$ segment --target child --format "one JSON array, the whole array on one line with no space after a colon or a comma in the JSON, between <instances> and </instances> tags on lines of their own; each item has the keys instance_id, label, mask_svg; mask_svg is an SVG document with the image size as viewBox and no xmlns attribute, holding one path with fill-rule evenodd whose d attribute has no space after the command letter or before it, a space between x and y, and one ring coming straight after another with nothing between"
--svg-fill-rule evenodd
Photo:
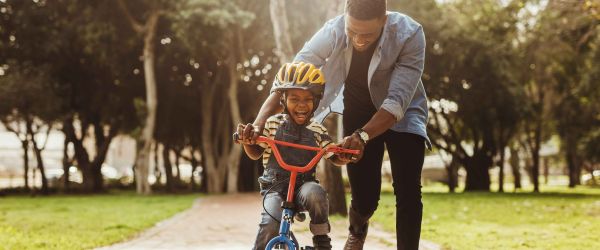
<instances>
[{"instance_id":1,"label":"child","mask_svg":"<svg viewBox=\"0 0 600 250\"><path fill-rule=\"evenodd\" d=\"M268 118L262 135L273 139L311 146L324 148L334 146L330 137L323 126L311 120L313 113L316 109L323 94L325 81L322 72L312 64L300 63L289 63L282 66L275 79L275 90L283 92L281 102L285 112ZM286 200L287 191L290 173L282 168L271 154L271 148L267 145L251 145L246 140L243 146L246 153L249 157L256 160L262 155L265 169L263 175L258 179L264 199L265 210L261 213L262 219L253 249L264 249L269 240L277 236L279 231L279 222L282 212L281 203ZM328 217L329 204L326 192L318 183L315 177L315 167L311 171L298 174L294 201L298 207L307 210L310 216L310 230L313 235L314 248L320 250L331 249L331 240L328 235L330 228ZM287 147L279 147L282 157L286 163L298 166L305 166L315 156L317 152ZM324 156L337 165L342 165L346 163L332 154L327 154ZM238 134L242 135L244 130L253 129L252 124L244 125L238 124Z\"/></svg>"}]
</instances>

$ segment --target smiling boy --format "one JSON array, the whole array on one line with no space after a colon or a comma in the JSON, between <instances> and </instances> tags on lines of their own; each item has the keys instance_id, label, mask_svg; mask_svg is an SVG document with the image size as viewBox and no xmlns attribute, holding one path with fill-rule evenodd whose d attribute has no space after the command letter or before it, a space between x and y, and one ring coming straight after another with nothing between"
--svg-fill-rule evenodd
<instances>
[{"instance_id":1,"label":"smiling boy","mask_svg":"<svg viewBox=\"0 0 600 250\"><path fill-rule=\"evenodd\" d=\"M311 120L314 112L323 94L325 79L321 71L312 64L304 63L289 63L282 66L277 75L274 91L279 91L282 95L281 102L284 109L283 113L272 116L267 119L262 135L272 139L316 147L326 148L334 145L326 130L322 125ZM265 196L265 209L261 214L262 218L256 239L254 249L264 249L269 240L277 235L282 211L281 202L285 200L290 173L283 169L271 155L271 148L265 144L251 144L249 140L242 138L244 150L249 157L256 160L263 156L264 173L259 179L261 194ZM331 240L328 235L330 228L328 218L329 204L326 192L318 183L315 177L315 168L310 171L298 174L296 185L297 194L294 200L297 206L302 210L307 210L311 218L310 230L313 234L313 240L314 248L320 250L331 249ZM280 146L279 150L284 161L289 164L299 166L304 166L317 154L316 152ZM238 135L243 135L246 130L254 130L252 124L238 124ZM325 157L337 165L347 164L335 155L326 153Z\"/></svg>"}]
</instances>

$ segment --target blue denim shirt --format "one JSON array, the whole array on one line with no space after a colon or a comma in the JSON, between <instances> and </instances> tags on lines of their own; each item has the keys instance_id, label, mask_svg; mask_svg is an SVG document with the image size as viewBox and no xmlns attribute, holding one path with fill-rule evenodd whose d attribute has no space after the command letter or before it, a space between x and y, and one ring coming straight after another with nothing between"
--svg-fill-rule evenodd
<instances>
[{"instance_id":1,"label":"blue denim shirt","mask_svg":"<svg viewBox=\"0 0 600 250\"><path fill-rule=\"evenodd\" d=\"M391 129L398 132L407 132L423 136L430 147L426 131L428 116L428 106L426 94L421 78L424 66L425 48L425 38L422 26L411 18L403 14L395 12L387 12L387 20L383 32L372 57L368 72L368 83L370 95L375 107L384 109L394 115L397 121ZM321 123L330 112L343 113L343 92L344 84L351 62L353 47L345 32L345 16L341 15L330 20L308 41L297 55L294 61L302 61L314 64L322 69L327 82L324 95L315 114L315 119Z\"/></svg>"}]
</instances>

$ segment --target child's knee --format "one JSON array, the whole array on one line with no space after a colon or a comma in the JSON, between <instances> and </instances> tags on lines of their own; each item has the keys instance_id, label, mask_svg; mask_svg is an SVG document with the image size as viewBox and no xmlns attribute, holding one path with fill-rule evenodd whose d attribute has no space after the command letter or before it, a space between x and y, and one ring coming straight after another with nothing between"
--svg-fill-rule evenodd
<instances>
[{"instance_id":1,"label":"child's knee","mask_svg":"<svg viewBox=\"0 0 600 250\"><path fill-rule=\"evenodd\" d=\"M329 210L329 203L328 199L327 194L324 190L320 189L315 189L314 192L310 192L306 197L306 202L307 208L311 208L316 213L322 214Z\"/></svg>"},{"instance_id":2,"label":"child's knee","mask_svg":"<svg viewBox=\"0 0 600 250\"><path fill-rule=\"evenodd\" d=\"M307 196L307 202L312 205L323 204L328 204L328 199L327 194L324 190L320 189L322 190L315 189L314 191L309 193Z\"/></svg>"}]
</instances>

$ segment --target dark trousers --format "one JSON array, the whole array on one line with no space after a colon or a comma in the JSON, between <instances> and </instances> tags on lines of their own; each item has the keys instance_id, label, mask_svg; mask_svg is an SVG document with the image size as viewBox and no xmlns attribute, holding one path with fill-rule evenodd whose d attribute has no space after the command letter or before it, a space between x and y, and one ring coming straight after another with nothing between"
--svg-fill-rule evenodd
<instances>
[{"instance_id":1,"label":"dark trousers","mask_svg":"<svg viewBox=\"0 0 600 250\"><path fill-rule=\"evenodd\" d=\"M396 205L396 232L398 249L417 250L419 242L423 207L421 199L421 185L420 181L425 149L424 138L418 135L409 133L402 133L389 130L383 134L370 140L366 145L362 159L356 163L348 164L347 169L352 193L351 208L362 217L370 218L376 209L380 198L381 182L381 171L384 152L384 147L387 148L391 164L391 168ZM346 136L367 123L368 119L355 119L351 116L344 116L344 132ZM366 220L351 220L350 230L365 228Z\"/></svg>"}]
</instances>

